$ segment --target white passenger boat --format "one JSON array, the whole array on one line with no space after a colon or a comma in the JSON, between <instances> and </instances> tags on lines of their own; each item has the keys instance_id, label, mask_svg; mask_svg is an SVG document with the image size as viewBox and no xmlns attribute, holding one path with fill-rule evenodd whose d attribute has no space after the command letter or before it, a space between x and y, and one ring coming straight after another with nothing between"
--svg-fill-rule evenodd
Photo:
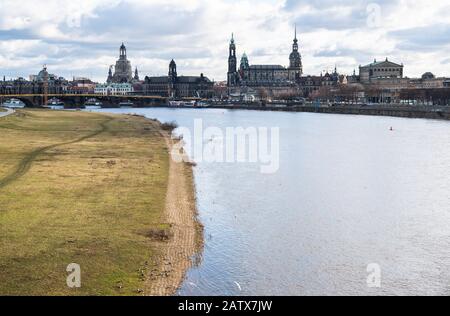
<instances>
[{"instance_id":1,"label":"white passenger boat","mask_svg":"<svg viewBox=\"0 0 450 316\"><path fill-rule=\"evenodd\" d=\"M172 100L174 101L169 101L169 106L174 107L195 107L196 105L196 101L176 101Z\"/></svg>"},{"instance_id":2,"label":"white passenger boat","mask_svg":"<svg viewBox=\"0 0 450 316\"><path fill-rule=\"evenodd\" d=\"M64 109L65 104L60 100L56 98L51 98L53 99L48 100L47 105L45 107L52 109L58 110L59 109Z\"/></svg>"},{"instance_id":3,"label":"white passenger boat","mask_svg":"<svg viewBox=\"0 0 450 316\"><path fill-rule=\"evenodd\" d=\"M1 106L8 108L23 108L25 107L25 103L18 99L12 98L13 99L9 99L2 103Z\"/></svg>"},{"instance_id":4,"label":"white passenger boat","mask_svg":"<svg viewBox=\"0 0 450 316\"><path fill-rule=\"evenodd\" d=\"M100 109L102 107L103 103L94 98L93 98L91 99L90 99L84 104L86 109Z\"/></svg>"}]
</instances>

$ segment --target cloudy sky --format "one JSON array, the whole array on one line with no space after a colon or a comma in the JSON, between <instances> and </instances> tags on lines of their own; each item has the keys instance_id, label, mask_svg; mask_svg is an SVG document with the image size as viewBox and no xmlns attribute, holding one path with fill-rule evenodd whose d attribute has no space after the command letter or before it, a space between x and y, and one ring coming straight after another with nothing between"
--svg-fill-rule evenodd
<instances>
[{"instance_id":1,"label":"cloudy sky","mask_svg":"<svg viewBox=\"0 0 450 316\"><path fill-rule=\"evenodd\" d=\"M173 58L177 61L179 74L198 75L202 72L216 81L226 79L228 46L231 33L235 33L239 57L244 51L248 54L251 64L265 63L287 65L292 43L295 23L297 24L305 74L314 74L333 69L335 64L340 72L349 74L361 64L365 64L388 57L393 61L405 64L405 74L410 77L418 76L429 70L440 76L450 76L450 0L268 0L23 0L0 0L0 74L9 78L37 73L43 64L47 64L51 72L69 78L73 76L88 76L99 81L105 81L109 65L114 64L122 41L127 45L129 60L140 69L141 76L167 74L169 61Z\"/></svg>"}]
</instances>

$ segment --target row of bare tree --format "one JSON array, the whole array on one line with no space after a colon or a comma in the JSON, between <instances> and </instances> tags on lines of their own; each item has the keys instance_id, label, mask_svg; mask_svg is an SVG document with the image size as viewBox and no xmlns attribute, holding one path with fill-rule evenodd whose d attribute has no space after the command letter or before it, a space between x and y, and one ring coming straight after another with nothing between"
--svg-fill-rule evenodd
<instances>
[{"instance_id":1,"label":"row of bare tree","mask_svg":"<svg viewBox=\"0 0 450 316\"><path fill-rule=\"evenodd\" d=\"M450 105L450 88L418 89L407 89L391 90L373 86L364 86L359 84L351 85L341 85L333 87L322 87L311 94L310 98L331 101L358 102L362 99L367 100L377 100L377 102L388 102L397 103L403 100L414 101L418 103L431 103L437 105Z\"/></svg>"},{"instance_id":2,"label":"row of bare tree","mask_svg":"<svg viewBox=\"0 0 450 316\"><path fill-rule=\"evenodd\" d=\"M450 105L450 88L418 89L389 89L380 87L373 85L351 84L346 85L330 86L323 86L308 95L303 95L301 90L295 90L279 92L274 92L267 88L257 88L256 92L259 98L264 101L273 98L285 100L292 100L301 97L307 97L312 100L319 100L333 102L343 102L354 103L370 101L372 102L397 103L401 101L413 101L416 103L442 105ZM216 93L222 95L226 94L226 87L221 87L221 89L216 88Z\"/></svg>"}]
</instances>

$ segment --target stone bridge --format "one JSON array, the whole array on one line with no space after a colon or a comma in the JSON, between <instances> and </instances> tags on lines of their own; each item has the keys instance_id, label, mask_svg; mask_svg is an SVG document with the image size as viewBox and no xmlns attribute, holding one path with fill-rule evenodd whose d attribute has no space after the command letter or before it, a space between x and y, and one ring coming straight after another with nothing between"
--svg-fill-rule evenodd
<instances>
[{"instance_id":1,"label":"stone bridge","mask_svg":"<svg viewBox=\"0 0 450 316\"><path fill-rule=\"evenodd\" d=\"M121 102L131 101L134 107L164 106L168 104L168 99L163 97L155 96L132 96L128 95L122 96L117 95L113 96L109 95L82 94L49 94L48 99L56 98L63 102L66 108L76 108L83 107L86 102L90 99L95 99L103 103L103 107L118 107ZM44 106L44 95L40 94L27 95L0 95L0 103L12 98L18 99L25 103L26 107L40 107Z\"/></svg>"}]
</instances>

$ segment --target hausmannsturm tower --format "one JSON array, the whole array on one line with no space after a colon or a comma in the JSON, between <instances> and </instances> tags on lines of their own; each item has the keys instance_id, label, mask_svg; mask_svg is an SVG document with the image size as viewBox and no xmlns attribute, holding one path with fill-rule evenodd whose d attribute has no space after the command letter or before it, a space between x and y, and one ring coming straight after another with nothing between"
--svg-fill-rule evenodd
<instances>
[{"instance_id":1,"label":"hausmannsturm tower","mask_svg":"<svg viewBox=\"0 0 450 316\"><path fill-rule=\"evenodd\" d=\"M297 36L297 29L295 26L295 34L293 46L293 49L291 53L289 58L290 62L290 65L288 69L289 73L289 79L293 81L295 81L299 79L303 73L302 63L301 56L299 52L299 48Z\"/></svg>"}]
</instances>

